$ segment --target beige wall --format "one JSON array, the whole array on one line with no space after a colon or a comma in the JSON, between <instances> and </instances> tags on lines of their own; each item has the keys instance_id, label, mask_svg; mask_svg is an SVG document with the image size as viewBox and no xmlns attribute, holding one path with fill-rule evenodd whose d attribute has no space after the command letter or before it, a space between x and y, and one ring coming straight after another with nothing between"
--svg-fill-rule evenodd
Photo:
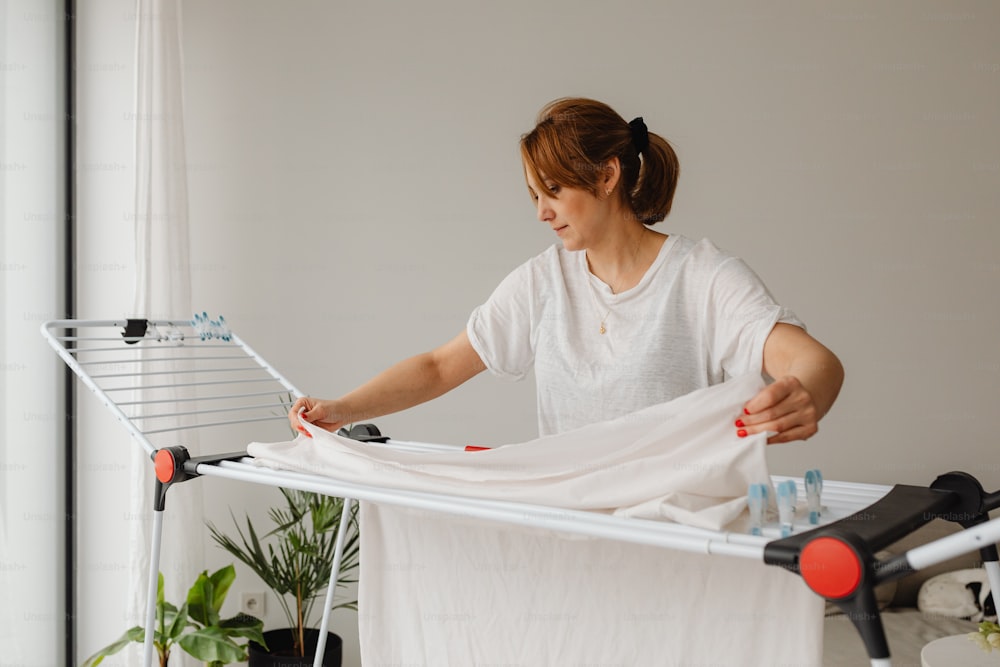
<instances>
[{"instance_id":1,"label":"beige wall","mask_svg":"<svg viewBox=\"0 0 1000 667\"><path fill-rule=\"evenodd\" d=\"M608 102L628 118L637 115L675 144L684 170L673 213L660 229L712 240L749 261L781 302L793 308L844 361L848 376L841 398L812 441L772 449L774 472L794 474L819 466L828 478L881 483L928 483L940 472L958 468L976 474L991 488L1000 487L1000 465L992 425L1000 380L1000 224L1000 39L1000 5L990 2L801 3L768 1L577 3L506 2L341 3L230 1L184 3L194 302L197 308L224 314L245 339L306 392L329 396L345 391L397 359L444 341L462 328L468 314L510 269L555 241L534 218L520 172L516 143L542 104L559 95L588 95ZM94 70L81 73L81 162L130 164L130 130L120 114L130 108L132 34L127 24L132 2L104 0L81 6L81 60L123 65L124 71ZM93 172L81 181L81 298L82 317L121 316L132 304L128 173ZM533 436L534 388L482 376L443 400L378 422L393 436L412 440L499 443ZM253 490L233 487L217 503L253 506ZM80 486L107 494L104 478Z\"/></svg>"},{"instance_id":2,"label":"beige wall","mask_svg":"<svg viewBox=\"0 0 1000 667\"><path fill-rule=\"evenodd\" d=\"M1000 485L990 419L1000 380L998 186L1000 182L1000 41L1000 7L992 3L907 2L806 5L799 3L625 3L626 10L578 3L514 3L474 10L465 3L291 3L190 3L185 7L192 204L198 289L228 314L309 392L340 393L402 355L432 346L453 334L508 270L554 241L534 219L520 173L515 143L544 102L561 95L590 95L609 102L628 118L638 114L677 145L683 172L674 212L661 229L712 239L750 262L781 301L799 312L814 334L841 355L849 373L842 398L814 441L775 450L775 464L791 473L815 464L837 477L876 482L927 481L943 468L965 467ZM388 422L408 437L502 441L533 433L531 383L514 387L484 376L459 396ZM274 316L286 316L289 327L273 327Z\"/></svg>"}]
</instances>

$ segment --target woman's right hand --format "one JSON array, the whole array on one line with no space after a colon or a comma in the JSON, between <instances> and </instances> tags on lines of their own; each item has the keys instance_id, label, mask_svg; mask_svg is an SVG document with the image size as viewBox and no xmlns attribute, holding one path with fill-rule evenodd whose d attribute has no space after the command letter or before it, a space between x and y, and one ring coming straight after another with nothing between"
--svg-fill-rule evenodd
<instances>
[{"instance_id":1,"label":"woman's right hand","mask_svg":"<svg viewBox=\"0 0 1000 667\"><path fill-rule=\"evenodd\" d=\"M292 406L288 414L290 423L295 430L308 436L307 432L301 425L299 411L304 410L301 418L310 423L331 432L335 431L349 422L337 413L336 401L330 400L323 400L310 397L300 397Z\"/></svg>"}]
</instances>

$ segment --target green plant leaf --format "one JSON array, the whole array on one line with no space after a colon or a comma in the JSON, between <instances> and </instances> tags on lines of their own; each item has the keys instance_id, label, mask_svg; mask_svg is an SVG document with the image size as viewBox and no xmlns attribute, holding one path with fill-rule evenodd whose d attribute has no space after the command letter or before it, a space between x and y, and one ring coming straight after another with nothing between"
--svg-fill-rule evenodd
<instances>
[{"instance_id":1,"label":"green plant leaf","mask_svg":"<svg viewBox=\"0 0 1000 667\"><path fill-rule=\"evenodd\" d=\"M184 603L179 610L165 611L163 615L163 624L165 628L162 634L158 639L163 643L176 641L188 625L188 605ZM168 605L172 608L174 605Z\"/></svg>"},{"instance_id":2,"label":"green plant leaf","mask_svg":"<svg viewBox=\"0 0 1000 667\"><path fill-rule=\"evenodd\" d=\"M217 617L222 607L228 592L236 576L235 567L231 564L218 570L209 576L213 586L213 596L211 605Z\"/></svg>"},{"instance_id":3,"label":"green plant leaf","mask_svg":"<svg viewBox=\"0 0 1000 667\"><path fill-rule=\"evenodd\" d=\"M94 667L102 662L104 658L119 652L132 642L144 642L145 630L140 626L135 626L127 631L118 639L89 657L82 663L81 667Z\"/></svg>"},{"instance_id":4,"label":"green plant leaf","mask_svg":"<svg viewBox=\"0 0 1000 667\"><path fill-rule=\"evenodd\" d=\"M161 636L165 631L165 626L164 617L165 613L164 582L164 578L162 572L158 572L156 601L156 619L158 632Z\"/></svg>"},{"instance_id":5,"label":"green plant leaf","mask_svg":"<svg viewBox=\"0 0 1000 667\"><path fill-rule=\"evenodd\" d=\"M205 662L218 661L225 663L247 661L247 651L245 647L238 645L227 635L225 631L217 627L205 627L183 635L178 643L184 651L197 659Z\"/></svg>"},{"instance_id":6,"label":"green plant leaf","mask_svg":"<svg viewBox=\"0 0 1000 667\"><path fill-rule=\"evenodd\" d=\"M291 531L288 535L289 542L291 543L292 548L296 551L301 551L304 549L304 545L301 536Z\"/></svg>"},{"instance_id":7,"label":"green plant leaf","mask_svg":"<svg viewBox=\"0 0 1000 667\"><path fill-rule=\"evenodd\" d=\"M207 575L207 571L203 572L198 578L188 593L187 600L191 618L200 624L208 626L217 624L222 605L236 575L234 566L230 564L218 570L211 575Z\"/></svg>"},{"instance_id":8,"label":"green plant leaf","mask_svg":"<svg viewBox=\"0 0 1000 667\"><path fill-rule=\"evenodd\" d=\"M218 624L218 612L212 608L211 602L214 598L214 586L206 571L202 571L188 592L186 605L191 619L204 626L213 626Z\"/></svg>"},{"instance_id":9,"label":"green plant leaf","mask_svg":"<svg viewBox=\"0 0 1000 667\"><path fill-rule=\"evenodd\" d=\"M231 618L220 621L219 627L231 636L236 636L248 639L254 641L267 649L267 645L263 635L263 621L251 615L241 613Z\"/></svg>"}]
</instances>

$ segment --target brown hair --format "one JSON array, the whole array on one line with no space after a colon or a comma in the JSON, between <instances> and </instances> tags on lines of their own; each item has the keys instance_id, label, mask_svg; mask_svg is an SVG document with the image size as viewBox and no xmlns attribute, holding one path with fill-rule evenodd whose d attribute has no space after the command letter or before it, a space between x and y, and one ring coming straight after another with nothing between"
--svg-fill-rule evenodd
<instances>
[{"instance_id":1,"label":"brown hair","mask_svg":"<svg viewBox=\"0 0 1000 667\"><path fill-rule=\"evenodd\" d=\"M539 113L535 129L521 137L520 148L525 167L539 184L546 178L558 185L583 189L596 196L603 168L610 159L617 157L621 165L621 187L617 189L622 202L644 224L651 225L664 219L670 210L680 170L678 158L669 143L659 135L649 132L647 145L640 155L633 140L631 125L606 104L586 98L562 98L549 103Z\"/></svg>"}]
</instances>

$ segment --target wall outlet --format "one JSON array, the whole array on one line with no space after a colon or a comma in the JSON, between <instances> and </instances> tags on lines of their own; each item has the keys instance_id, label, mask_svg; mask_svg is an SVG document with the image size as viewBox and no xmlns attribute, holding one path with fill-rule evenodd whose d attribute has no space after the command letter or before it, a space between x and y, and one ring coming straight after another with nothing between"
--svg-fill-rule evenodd
<instances>
[{"instance_id":1,"label":"wall outlet","mask_svg":"<svg viewBox=\"0 0 1000 667\"><path fill-rule=\"evenodd\" d=\"M241 613L251 615L263 619L266 609L265 600L266 602L265 593L261 592L244 592L241 596L241 602L240 609Z\"/></svg>"}]
</instances>

